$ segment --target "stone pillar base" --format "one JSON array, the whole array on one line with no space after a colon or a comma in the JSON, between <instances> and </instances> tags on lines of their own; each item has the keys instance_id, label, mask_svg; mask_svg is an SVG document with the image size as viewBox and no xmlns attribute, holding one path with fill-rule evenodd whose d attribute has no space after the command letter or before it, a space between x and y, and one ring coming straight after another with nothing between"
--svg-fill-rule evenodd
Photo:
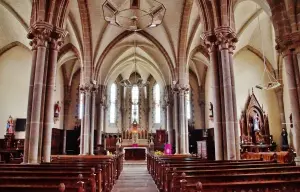
<instances>
[{"instance_id":1,"label":"stone pillar base","mask_svg":"<svg viewBox=\"0 0 300 192\"><path fill-rule=\"evenodd\" d=\"M295 164L298 166L300 166L300 156L296 156L298 157L295 157Z\"/></svg>"}]
</instances>

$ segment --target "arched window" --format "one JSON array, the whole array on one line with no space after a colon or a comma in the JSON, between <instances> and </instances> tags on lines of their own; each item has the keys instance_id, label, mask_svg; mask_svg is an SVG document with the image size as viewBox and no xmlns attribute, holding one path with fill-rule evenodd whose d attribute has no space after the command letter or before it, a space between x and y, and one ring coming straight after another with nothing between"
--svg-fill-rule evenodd
<instances>
[{"instance_id":1,"label":"arched window","mask_svg":"<svg viewBox=\"0 0 300 192\"><path fill-rule=\"evenodd\" d=\"M84 105L83 104L84 94L80 92L79 99L79 119L82 119L83 115Z\"/></svg>"},{"instance_id":2,"label":"arched window","mask_svg":"<svg viewBox=\"0 0 300 192\"><path fill-rule=\"evenodd\" d=\"M154 106L155 104L154 111L154 123L160 123L161 119L160 120L161 116L161 112L160 99L160 88L158 84L157 83L154 87L153 94Z\"/></svg>"},{"instance_id":3,"label":"arched window","mask_svg":"<svg viewBox=\"0 0 300 192\"><path fill-rule=\"evenodd\" d=\"M110 91L110 117L109 122L111 123L115 123L116 119L116 105L117 87L115 83L114 82L111 86Z\"/></svg>"},{"instance_id":4,"label":"arched window","mask_svg":"<svg viewBox=\"0 0 300 192\"><path fill-rule=\"evenodd\" d=\"M138 123L139 121L139 109L138 105L139 99L139 89L136 85L132 87L131 97L132 105L131 109L132 115L131 113L132 119L132 123L135 119Z\"/></svg>"},{"instance_id":5,"label":"arched window","mask_svg":"<svg viewBox=\"0 0 300 192\"><path fill-rule=\"evenodd\" d=\"M186 96L186 115L187 119L191 119L191 90L189 90Z\"/></svg>"}]
</instances>

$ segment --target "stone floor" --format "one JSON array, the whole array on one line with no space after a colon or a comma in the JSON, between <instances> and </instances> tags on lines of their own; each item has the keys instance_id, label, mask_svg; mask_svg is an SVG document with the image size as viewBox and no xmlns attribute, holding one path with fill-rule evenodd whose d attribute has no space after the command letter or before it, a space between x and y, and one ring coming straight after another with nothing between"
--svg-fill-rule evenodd
<instances>
[{"instance_id":1,"label":"stone floor","mask_svg":"<svg viewBox=\"0 0 300 192\"><path fill-rule=\"evenodd\" d=\"M125 163L124 164L123 170L119 178L113 188L112 192L158 192L158 190L150 174L148 173L147 168L145 163L134 163L136 162L128 163L129 162Z\"/></svg>"}]
</instances>

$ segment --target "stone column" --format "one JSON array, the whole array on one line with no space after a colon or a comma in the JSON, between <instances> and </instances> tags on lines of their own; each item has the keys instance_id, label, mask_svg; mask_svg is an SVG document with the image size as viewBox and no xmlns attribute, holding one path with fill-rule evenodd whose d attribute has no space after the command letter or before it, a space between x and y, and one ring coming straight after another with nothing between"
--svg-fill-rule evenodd
<instances>
[{"instance_id":1,"label":"stone column","mask_svg":"<svg viewBox=\"0 0 300 192\"><path fill-rule=\"evenodd\" d=\"M231 78L231 82L232 98L233 109L234 127L235 139L236 155L236 159L240 160L240 137L239 128L237 114L236 98L235 85L234 73L233 64L234 66L233 59L233 52L235 49L235 43L232 41L230 41L229 44L229 62Z\"/></svg>"},{"instance_id":2,"label":"stone column","mask_svg":"<svg viewBox=\"0 0 300 192\"><path fill-rule=\"evenodd\" d=\"M223 150L223 130L222 123L221 108L220 87L219 71L217 47L216 47L215 43L207 41L206 43L207 43L210 55L210 61L212 69L213 79L212 77L213 93L213 99L214 121L214 131L215 151L215 159L218 160L222 160L224 159Z\"/></svg>"},{"instance_id":3,"label":"stone column","mask_svg":"<svg viewBox=\"0 0 300 192\"><path fill-rule=\"evenodd\" d=\"M91 109L92 107L91 113L92 111L91 116L91 122L90 137L89 154L92 155L94 155L94 136L95 124L96 118L95 120L96 114L96 98L97 88L95 85L92 89L92 104Z\"/></svg>"},{"instance_id":4,"label":"stone column","mask_svg":"<svg viewBox=\"0 0 300 192\"><path fill-rule=\"evenodd\" d=\"M84 110L83 110L81 120L80 138L80 155L83 155L84 154L84 150L86 143L84 135L86 134L84 127L85 127L84 125L85 123L84 118L85 110ZM79 88L80 94L79 98L80 97L81 97L82 94L82 105L83 109L85 108L85 90L84 86L81 85Z\"/></svg>"},{"instance_id":5,"label":"stone column","mask_svg":"<svg viewBox=\"0 0 300 192\"><path fill-rule=\"evenodd\" d=\"M34 37L33 41L37 46L37 53L35 71L34 84L33 89L32 104L32 108L30 122L30 134L28 150L28 163L35 164L39 163L39 159L38 155L39 151L40 131L41 119L42 106L43 100L42 102L43 90L44 74L45 70L44 70L46 63L46 48L48 39L50 34L50 29L45 28L41 29L36 29L35 33L39 33Z\"/></svg>"},{"instance_id":6,"label":"stone column","mask_svg":"<svg viewBox=\"0 0 300 192\"><path fill-rule=\"evenodd\" d=\"M284 108L283 93L283 88L282 86L280 87L279 88L275 90L276 95L279 107L280 115L281 128L286 128L286 123L285 125L286 120L285 119Z\"/></svg>"},{"instance_id":7,"label":"stone column","mask_svg":"<svg viewBox=\"0 0 300 192\"><path fill-rule=\"evenodd\" d=\"M178 93L176 89L173 89L173 119L173 124L175 131L175 154L179 154L180 152L180 138L178 122Z\"/></svg>"},{"instance_id":8,"label":"stone column","mask_svg":"<svg viewBox=\"0 0 300 192\"><path fill-rule=\"evenodd\" d=\"M185 108L184 113L185 115L184 116L185 122L184 120L185 124L184 127L185 143L185 153L183 154L189 154L189 138L188 125L187 110L187 98L189 95L188 89L189 90L191 89L187 88L184 93L184 107L185 105L184 110Z\"/></svg>"},{"instance_id":9,"label":"stone column","mask_svg":"<svg viewBox=\"0 0 300 192\"><path fill-rule=\"evenodd\" d=\"M294 145L297 157L296 161L299 162L300 152L300 139L298 139L300 136L300 115L299 96L297 90L297 86L295 76L294 63L295 65L293 58L293 53L292 51L288 51L284 56L284 58L286 70L288 84L290 99L291 108L293 117L294 137L293 136Z\"/></svg>"},{"instance_id":10,"label":"stone column","mask_svg":"<svg viewBox=\"0 0 300 192\"><path fill-rule=\"evenodd\" d=\"M172 129L170 125L170 104L168 100L166 103L166 127L168 134L168 143L173 145L173 133Z\"/></svg>"},{"instance_id":11,"label":"stone column","mask_svg":"<svg viewBox=\"0 0 300 192\"><path fill-rule=\"evenodd\" d=\"M293 55L293 64L295 73L295 77L297 89L298 97L300 97L300 72L299 61L300 57L299 53L297 55L297 51L299 52L300 50L299 50L300 48L298 48L298 50L295 51ZM298 101L299 107L300 105L300 98Z\"/></svg>"},{"instance_id":12,"label":"stone column","mask_svg":"<svg viewBox=\"0 0 300 192\"><path fill-rule=\"evenodd\" d=\"M218 43L221 56L220 60L220 64L222 69L221 73L223 82L221 90L223 93L223 105L225 113L223 120L226 132L226 137L223 139L226 140L226 147L227 155L225 158L228 160L235 160L237 157L235 140L236 140L235 128L234 119L236 115L234 113L234 106L237 104L234 104L233 97L234 92L232 82L233 74L231 74L232 70L229 56L229 43L233 41L230 38L232 34L228 29L221 28L219 29L215 29L216 32L217 42Z\"/></svg>"},{"instance_id":13,"label":"stone column","mask_svg":"<svg viewBox=\"0 0 300 192\"><path fill-rule=\"evenodd\" d=\"M90 148L90 142L91 118L91 85L86 85L85 88L85 96L84 117L83 115L84 121L84 125L83 130L84 128L84 132L83 136L85 145L84 144L83 150L83 154L85 155L89 154Z\"/></svg>"},{"instance_id":14,"label":"stone column","mask_svg":"<svg viewBox=\"0 0 300 192\"><path fill-rule=\"evenodd\" d=\"M51 39L50 46L49 54L49 58L47 74L46 90L45 105L45 115L44 120L43 141L43 158L44 162L50 162L51 151L51 147L52 129L54 125L54 112L55 84L56 72L58 49L61 44L61 41L55 39Z\"/></svg>"},{"instance_id":15,"label":"stone column","mask_svg":"<svg viewBox=\"0 0 300 192\"><path fill-rule=\"evenodd\" d=\"M36 65L37 49L36 44L31 44L32 46L32 63L30 79L29 90L28 100L27 117L26 126L25 135L24 152L23 163L28 163L28 157L30 134L30 122L32 110L32 102L34 83L35 71Z\"/></svg>"},{"instance_id":16,"label":"stone column","mask_svg":"<svg viewBox=\"0 0 300 192\"><path fill-rule=\"evenodd\" d=\"M97 133L98 134L97 137L97 145L102 145L102 135L103 131L104 115L104 108L103 103L100 103L99 106L99 123Z\"/></svg>"},{"instance_id":17,"label":"stone column","mask_svg":"<svg viewBox=\"0 0 300 192\"><path fill-rule=\"evenodd\" d=\"M180 153L183 154L187 154L189 153L188 148L188 135L187 131L186 114L186 104L185 106L186 98L186 93L188 90L188 88L186 86L182 85L177 85L179 86L178 90L179 88L179 121L180 139Z\"/></svg>"}]
</instances>

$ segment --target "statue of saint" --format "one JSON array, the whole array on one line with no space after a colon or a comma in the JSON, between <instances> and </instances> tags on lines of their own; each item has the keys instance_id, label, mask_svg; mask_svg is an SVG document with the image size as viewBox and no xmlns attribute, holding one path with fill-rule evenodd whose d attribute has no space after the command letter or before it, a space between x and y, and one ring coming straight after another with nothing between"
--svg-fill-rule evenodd
<instances>
[{"instance_id":1,"label":"statue of saint","mask_svg":"<svg viewBox=\"0 0 300 192\"><path fill-rule=\"evenodd\" d=\"M59 117L60 107L59 101L58 100L54 106L54 117L57 118Z\"/></svg>"},{"instance_id":2,"label":"statue of saint","mask_svg":"<svg viewBox=\"0 0 300 192\"><path fill-rule=\"evenodd\" d=\"M259 118L258 114L255 114L254 118L253 116L253 126L254 128L253 127L254 132L260 131L259 124Z\"/></svg>"},{"instance_id":3,"label":"statue of saint","mask_svg":"<svg viewBox=\"0 0 300 192\"><path fill-rule=\"evenodd\" d=\"M9 133L13 133L14 132L13 127L13 120L12 116L9 116L8 121L7 119L6 132Z\"/></svg>"},{"instance_id":4,"label":"statue of saint","mask_svg":"<svg viewBox=\"0 0 300 192\"><path fill-rule=\"evenodd\" d=\"M283 128L281 133L282 141L282 149L283 151L288 149L289 148L288 139L288 134L285 128Z\"/></svg>"}]
</instances>

